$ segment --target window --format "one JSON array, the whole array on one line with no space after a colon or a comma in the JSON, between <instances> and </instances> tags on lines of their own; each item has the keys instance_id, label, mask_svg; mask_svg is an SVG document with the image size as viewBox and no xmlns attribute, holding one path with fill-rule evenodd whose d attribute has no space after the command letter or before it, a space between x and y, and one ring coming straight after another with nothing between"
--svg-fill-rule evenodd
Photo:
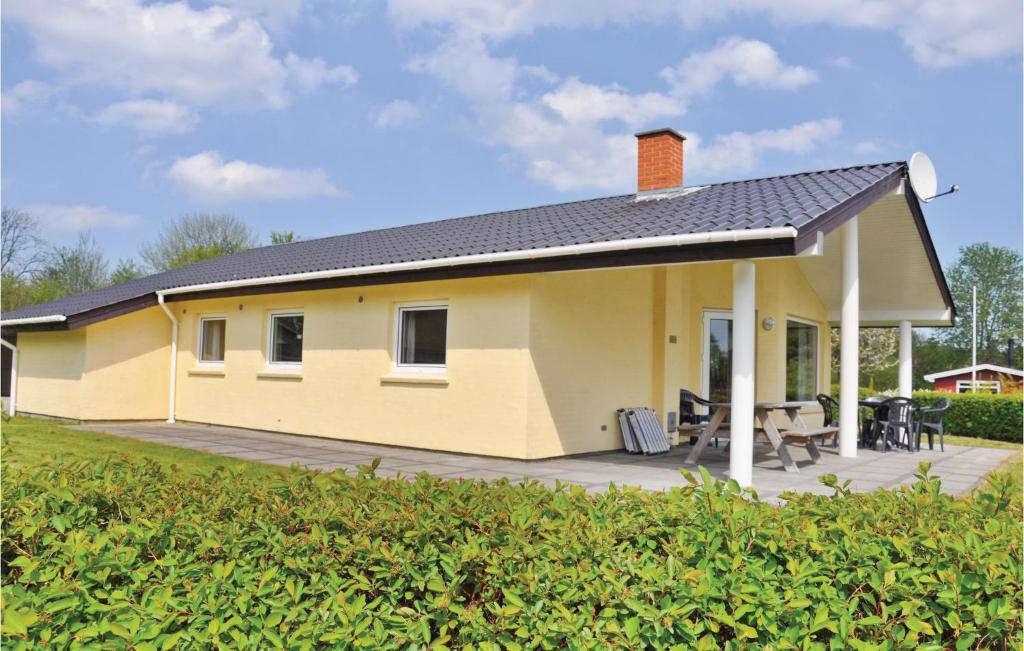
<instances>
[{"instance_id":1,"label":"window","mask_svg":"<svg viewBox=\"0 0 1024 651\"><path fill-rule=\"evenodd\" d=\"M275 313L270 316L270 336L268 360L270 364L279 365L302 365L302 347L304 316L300 313Z\"/></svg>"},{"instance_id":2,"label":"window","mask_svg":"<svg viewBox=\"0 0 1024 651\"><path fill-rule=\"evenodd\" d=\"M788 318L786 336L786 401L813 401L817 393L817 384L818 368L817 357L818 327L810 323Z\"/></svg>"},{"instance_id":3,"label":"window","mask_svg":"<svg viewBox=\"0 0 1024 651\"><path fill-rule=\"evenodd\" d=\"M226 322L225 318L201 318L200 323L200 334L199 361L203 363L223 363L225 346Z\"/></svg>"},{"instance_id":4,"label":"window","mask_svg":"<svg viewBox=\"0 0 1024 651\"><path fill-rule=\"evenodd\" d=\"M977 380L975 384L975 392L984 393L1000 393L1001 385L1000 381L995 381ZM957 380L957 393L968 393L972 392L971 384L971 380Z\"/></svg>"},{"instance_id":5,"label":"window","mask_svg":"<svg viewBox=\"0 0 1024 651\"><path fill-rule=\"evenodd\" d=\"M397 315L396 366L407 368L441 369L446 366L447 304L414 305L399 306Z\"/></svg>"}]
</instances>

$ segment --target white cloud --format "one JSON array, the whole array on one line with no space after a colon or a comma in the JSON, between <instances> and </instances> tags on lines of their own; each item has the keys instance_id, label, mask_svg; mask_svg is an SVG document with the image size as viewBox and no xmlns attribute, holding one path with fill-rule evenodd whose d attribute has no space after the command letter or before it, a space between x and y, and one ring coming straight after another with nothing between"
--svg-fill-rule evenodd
<instances>
[{"instance_id":1,"label":"white cloud","mask_svg":"<svg viewBox=\"0 0 1024 651\"><path fill-rule=\"evenodd\" d=\"M323 169L289 169L262 165L239 160L225 161L218 151L206 151L189 157L176 159L167 172L169 179L190 194L198 198L221 201L298 199L319 196L341 196L342 192L337 189Z\"/></svg>"},{"instance_id":2,"label":"white cloud","mask_svg":"<svg viewBox=\"0 0 1024 651\"><path fill-rule=\"evenodd\" d=\"M850 57L845 55L828 58L828 62L831 66L842 69L848 69L854 67Z\"/></svg>"},{"instance_id":3,"label":"white cloud","mask_svg":"<svg viewBox=\"0 0 1024 651\"><path fill-rule=\"evenodd\" d=\"M55 91L51 85L35 80L27 80L18 83L3 91L0 101L0 107L8 117L19 114L27 110L44 105L49 102Z\"/></svg>"},{"instance_id":4,"label":"white cloud","mask_svg":"<svg viewBox=\"0 0 1024 651\"><path fill-rule=\"evenodd\" d=\"M105 126L128 126L148 135L169 134L184 134L194 129L198 121L196 113L184 105L168 100L129 100L112 104L100 110L93 117L94 121Z\"/></svg>"},{"instance_id":5,"label":"white cloud","mask_svg":"<svg viewBox=\"0 0 1024 651\"><path fill-rule=\"evenodd\" d=\"M403 99L397 99L385 105L378 111L374 117L374 123L377 128L382 129L386 129L401 128L409 126L417 122L421 116L420 110L412 103Z\"/></svg>"},{"instance_id":6,"label":"white cloud","mask_svg":"<svg viewBox=\"0 0 1024 651\"><path fill-rule=\"evenodd\" d=\"M710 50L689 55L674 68L665 68L660 74L671 86L676 94L684 97L708 93L724 79L730 79L739 86L770 89L793 90L816 81L817 73L804 67L785 65L772 47L765 42L732 36L721 40Z\"/></svg>"},{"instance_id":7,"label":"white cloud","mask_svg":"<svg viewBox=\"0 0 1024 651\"><path fill-rule=\"evenodd\" d=\"M247 14L216 6L196 10L184 2L145 4L139 0L106 0L102 2L10 0L4 3L4 20L21 24L30 35L40 62L58 73L66 86L85 85L116 90L133 100L143 96L172 100L188 107L227 111L240 110L279 109L288 106L295 96L332 83L345 86L355 82L357 75L350 66L332 66L319 59L304 59L289 52L283 58L275 55L273 42L258 20Z\"/></svg>"},{"instance_id":8,"label":"white cloud","mask_svg":"<svg viewBox=\"0 0 1024 651\"><path fill-rule=\"evenodd\" d=\"M563 191L590 189L627 191L635 181L636 147L632 133L641 128L662 125L684 115L695 87L683 91L635 93L618 85L595 85L573 77L562 80L548 71L541 75L512 58L492 55L483 37L457 33L444 40L434 51L414 57L409 68L432 76L467 99L473 118L472 126L479 139L502 150L502 157L521 165L530 179ZM761 42L728 39L708 57L716 66L713 81L701 80L700 94L708 92L720 79L728 78L747 85L789 88L811 81L812 73L806 69L783 65L773 50ZM726 167L726 144L739 155L731 169L744 172L759 160L760 152L768 149L801 152L807 149L790 145L786 148L771 140L772 131L755 134L729 134L708 153L716 172ZM795 142L815 143L824 140L825 128L816 139L795 126L789 131ZM735 61L736 54L755 54L754 60Z\"/></svg>"},{"instance_id":9,"label":"white cloud","mask_svg":"<svg viewBox=\"0 0 1024 651\"><path fill-rule=\"evenodd\" d=\"M132 228L142 222L137 215L121 213L102 207L80 204L37 204L24 207L26 211L38 219L44 231L59 232L79 232L89 230L120 230Z\"/></svg>"},{"instance_id":10,"label":"white cloud","mask_svg":"<svg viewBox=\"0 0 1024 651\"><path fill-rule=\"evenodd\" d=\"M541 103L556 113L565 121L571 123L590 123L611 120L621 121L630 126L641 125L655 119L678 116L684 112L684 106L678 99L658 93L630 94L617 86L602 87L583 82L571 77L555 90L544 94L540 99Z\"/></svg>"},{"instance_id":11,"label":"white cloud","mask_svg":"<svg viewBox=\"0 0 1024 651\"><path fill-rule=\"evenodd\" d=\"M524 2L520 0L389 0L389 15L402 29L411 29L426 25L449 27L455 32L499 40L545 28L575 28L598 27L605 24L658 23L674 20L691 29L735 15L764 17L777 23L804 25L823 24L847 28L864 28L895 32L909 49L917 62L924 67L943 67L1015 55L1021 51L1022 3L1018 0L837 0L814 2L803 0L693 0L686 2L670 0L568 0L560 2Z\"/></svg>"},{"instance_id":12,"label":"white cloud","mask_svg":"<svg viewBox=\"0 0 1024 651\"><path fill-rule=\"evenodd\" d=\"M838 136L842 130L842 122L837 118L827 118L822 120L808 121L786 128L753 132L734 132L717 136L707 145L698 134L687 134L686 153L688 165L701 171L701 175L746 172L756 168L763 153L772 151L799 154L806 154Z\"/></svg>"}]
</instances>

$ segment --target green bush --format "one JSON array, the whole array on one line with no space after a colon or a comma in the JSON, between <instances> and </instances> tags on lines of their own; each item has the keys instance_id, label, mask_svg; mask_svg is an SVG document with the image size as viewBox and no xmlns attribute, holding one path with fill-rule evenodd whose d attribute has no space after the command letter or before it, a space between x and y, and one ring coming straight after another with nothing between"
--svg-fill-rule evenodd
<instances>
[{"instance_id":1,"label":"green bush","mask_svg":"<svg viewBox=\"0 0 1024 651\"><path fill-rule=\"evenodd\" d=\"M942 398L950 398L952 402L945 414L945 432L970 437L1019 442L1024 441L1024 397L1021 393L1001 394L955 394L943 392L923 391L913 393L914 399L929 402Z\"/></svg>"},{"instance_id":2,"label":"green bush","mask_svg":"<svg viewBox=\"0 0 1024 651\"><path fill-rule=\"evenodd\" d=\"M853 494L826 476L835 496L792 495L782 507L762 502L731 484L695 482L663 494L614 489L593 496L577 488L447 481L420 474L413 482L378 479L365 466L358 477L293 471L280 479L259 479L229 470L188 474L146 463L112 460L103 463L63 462L36 469L7 467L3 483L3 629L7 648L67 647L162 649L177 647L312 648L637 648L1021 648L1022 557L1019 489L1007 473L970 498L951 499L923 467L917 484L899 491Z\"/></svg>"}]
</instances>

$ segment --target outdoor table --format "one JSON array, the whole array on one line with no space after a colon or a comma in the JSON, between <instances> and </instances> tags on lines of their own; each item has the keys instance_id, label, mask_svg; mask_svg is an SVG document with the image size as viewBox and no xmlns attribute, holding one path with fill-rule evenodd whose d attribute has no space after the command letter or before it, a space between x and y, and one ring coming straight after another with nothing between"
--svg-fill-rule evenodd
<instances>
[{"instance_id":1,"label":"outdoor table","mask_svg":"<svg viewBox=\"0 0 1024 651\"><path fill-rule=\"evenodd\" d=\"M802 402L759 402L754 404L754 415L770 445L778 454L787 472L799 472L798 467L788 452L781 434L770 418L770 412L780 410L785 412L795 427L794 431L810 431L799 412L807 404ZM712 414L709 422L686 459L686 463L696 463L710 439L720 436L718 431L731 409L731 402L714 402L709 404ZM812 438L807 438L807 449L812 459L816 464L820 459L820 453Z\"/></svg>"},{"instance_id":2,"label":"outdoor table","mask_svg":"<svg viewBox=\"0 0 1024 651\"><path fill-rule=\"evenodd\" d=\"M883 396L881 397L876 396L858 400L859 407L870 409L872 414L872 421L877 423L878 417L878 411L887 398ZM860 417L859 422L859 426L861 436L860 445L863 447L868 445L868 437L870 433L865 431L863 419L863 409L858 409Z\"/></svg>"}]
</instances>

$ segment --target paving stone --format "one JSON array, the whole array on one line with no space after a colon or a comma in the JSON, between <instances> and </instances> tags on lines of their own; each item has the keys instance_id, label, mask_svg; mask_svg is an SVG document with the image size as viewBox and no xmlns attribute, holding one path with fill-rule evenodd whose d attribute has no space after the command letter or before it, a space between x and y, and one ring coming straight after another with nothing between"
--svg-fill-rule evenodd
<instances>
[{"instance_id":1,"label":"paving stone","mask_svg":"<svg viewBox=\"0 0 1024 651\"><path fill-rule=\"evenodd\" d=\"M382 479L397 478L412 481L420 470L446 478L464 477L491 481L505 477L517 482L527 478L553 488L558 478L591 491L606 490L609 484L641 486L647 490L665 490L687 484L679 469L683 467L697 476L697 466L704 466L715 479L728 480L729 450L725 446L707 449L697 464L684 463L691 447L682 445L663 455L645 456L615 452L537 461L525 461L399 448L362 443L225 427L175 423L119 423L78 426L82 430L105 432L119 436L217 453L232 457L287 466L294 462L309 468L326 472L341 469L353 474L357 465L368 465L376 457L382 458L375 475ZM786 473L776 453L765 445L756 445L754 453L754 484L763 500L778 502L781 494L788 490L828 495L834 492L816 479L825 473L835 473L841 481L850 480L852 489L869 491L881 486L892 487L913 484L920 461L932 462L932 473L942 479L944 492L960 495L973 489L984 475L1013 453L1009 450L947 446L946 452L926 449L916 453L860 450L856 458L842 458L834 448L823 448L821 463L812 464L804 448L789 448L801 472Z\"/></svg>"}]
</instances>

